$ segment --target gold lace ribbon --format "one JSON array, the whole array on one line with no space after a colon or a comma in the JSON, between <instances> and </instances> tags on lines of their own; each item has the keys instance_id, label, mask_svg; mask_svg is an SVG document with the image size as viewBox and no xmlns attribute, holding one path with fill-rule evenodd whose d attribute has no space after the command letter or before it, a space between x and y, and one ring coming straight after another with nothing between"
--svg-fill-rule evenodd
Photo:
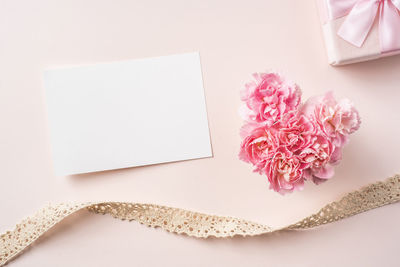
<instances>
[{"instance_id":1,"label":"gold lace ribbon","mask_svg":"<svg viewBox=\"0 0 400 267\"><path fill-rule=\"evenodd\" d=\"M400 176L396 175L381 182L374 183L346 195L338 201L328 204L316 213L290 225L278 228L274 228L261 224L237 218L211 215L170 207L148 204L117 202L80 203L63 203L44 207L34 215L25 219L20 223L16 225L15 229L0 236L0 266L4 265L19 254L48 230L71 214L83 209L100 214L109 214L118 219L125 220L134 220L142 224L152 227L159 227L170 232L201 238L213 237L251 236L260 235L282 230L296 230L310 228L336 221L365 211L396 202L400 200Z\"/></svg>"}]
</instances>

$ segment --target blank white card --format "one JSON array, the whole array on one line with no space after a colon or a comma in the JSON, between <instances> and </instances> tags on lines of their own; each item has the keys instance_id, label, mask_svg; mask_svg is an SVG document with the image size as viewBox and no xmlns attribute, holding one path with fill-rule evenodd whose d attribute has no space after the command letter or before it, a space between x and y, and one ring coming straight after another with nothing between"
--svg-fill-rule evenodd
<instances>
[{"instance_id":1,"label":"blank white card","mask_svg":"<svg viewBox=\"0 0 400 267\"><path fill-rule=\"evenodd\" d=\"M199 53L185 54L146 59L132 60L87 66L48 70L44 72L44 81L55 172L58 176L99 171L207 157L212 157Z\"/></svg>"}]
</instances>

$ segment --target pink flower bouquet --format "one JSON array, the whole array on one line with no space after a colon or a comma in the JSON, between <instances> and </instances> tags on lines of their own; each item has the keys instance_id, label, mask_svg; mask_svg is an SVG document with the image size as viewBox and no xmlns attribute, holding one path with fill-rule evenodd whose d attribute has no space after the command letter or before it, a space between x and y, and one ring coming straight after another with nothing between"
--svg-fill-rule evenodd
<instances>
[{"instance_id":1,"label":"pink flower bouquet","mask_svg":"<svg viewBox=\"0 0 400 267\"><path fill-rule=\"evenodd\" d=\"M349 135L357 130L360 125L360 117L352 103L347 99L336 101L331 91L322 96L314 97L301 104L301 90L296 84L286 80L280 75L276 73L258 73L253 75L256 80L246 85L241 97L245 104L241 111L246 122L241 131L242 140L239 157L242 160L251 164L255 167L254 171L267 176L271 189L282 194L302 189L305 180L310 180L317 184L325 181L335 175L333 166L341 160L343 146L348 143Z\"/></svg>"}]
</instances>

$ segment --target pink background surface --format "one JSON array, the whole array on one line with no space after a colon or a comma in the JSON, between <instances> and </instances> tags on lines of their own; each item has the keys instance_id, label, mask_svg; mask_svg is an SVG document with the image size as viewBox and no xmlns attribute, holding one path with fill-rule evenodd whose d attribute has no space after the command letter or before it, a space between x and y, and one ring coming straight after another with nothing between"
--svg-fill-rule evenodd
<instances>
[{"instance_id":1,"label":"pink background surface","mask_svg":"<svg viewBox=\"0 0 400 267\"><path fill-rule=\"evenodd\" d=\"M400 57L396 56L375 61L334 68L327 64L316 7L313 0L305 1L282 0L278 1L256 0L243 1L181 0L158 1L104 0L35 0L1 0L0 8L0 232L13 228L16 223L49 202L106 200L156 203L210 213L240 217L274 226L281 226L298 220L348 192L368 183L385 178L399 172L400 130ZM56 178L53 172L41 75L45 67L84 64L166 55L200 50L214 158ZM394 204L336 223L307 231L277 233L261 237L199 240L144 227L134 222L121 222L110 217L81 212L69 218L48 233L10 265L15 266L157 266L161 265L184 266L398 266L399 204ZM344 159L332 180L319 186L307 183L304 191L283 197L269 190L265 178L251 172L251 167L237 159L241 121L238 115L239 91L252 72L271 69L281 70L301 85L305 98L333 88L339 97L345 96L354 100L363 118L362 126L344 151Z\"/></svg>"}]
</instances>

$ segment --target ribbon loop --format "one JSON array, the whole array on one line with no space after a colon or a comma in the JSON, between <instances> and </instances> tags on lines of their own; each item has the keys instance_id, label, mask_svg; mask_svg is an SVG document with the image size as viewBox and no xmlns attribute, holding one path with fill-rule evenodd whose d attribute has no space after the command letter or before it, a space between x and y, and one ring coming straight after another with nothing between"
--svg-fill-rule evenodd
<instances>
[{"instance_id":1,"label":"ribbon loop","mask_svg":"<svg viewBox=\"0 0 400 267\"><path fill-rule=\"evenodd\" d=\"M389 53L394 51L400 49L400 17L399 13L398 8L393 2L389 1L383 1L380 11L379 29L380 43L381 49L383 53ZM396 5L400 6L400 1L397 1Z\"/></svg>"},{"instance_id":2,"label":"ribbon loop","mask_svg":"<svg viewBox=\"0 0 400 267\"><path fill-rule=\"evenodd\" d=\"M375 0L372 1L368 0L362 0L357 2L351 11L338 31L338 35L347 41L358 47L361 47L371 29L378 11L379 6L379 2Z\"/></svg>"}]
</instances>

